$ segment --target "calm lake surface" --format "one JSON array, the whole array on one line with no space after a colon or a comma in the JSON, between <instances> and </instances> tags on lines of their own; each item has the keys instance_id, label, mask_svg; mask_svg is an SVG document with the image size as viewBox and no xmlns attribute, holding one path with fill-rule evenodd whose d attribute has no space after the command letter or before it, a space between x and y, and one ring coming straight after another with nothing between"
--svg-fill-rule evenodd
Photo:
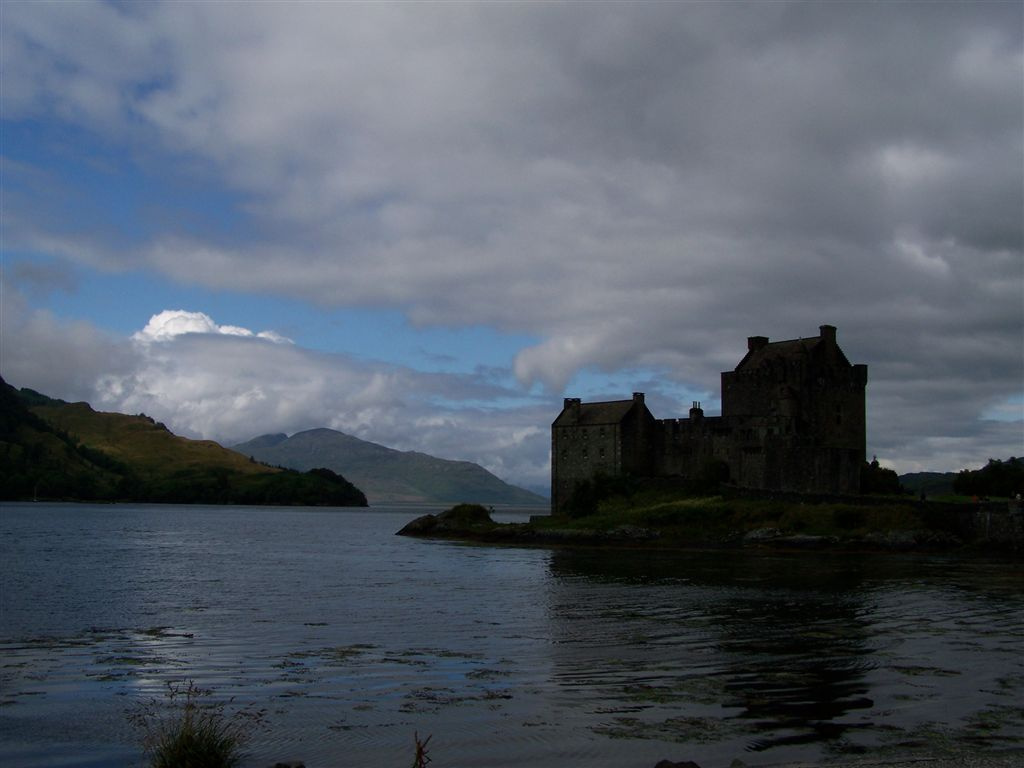
<instances>
[{"instance_id":1,"label":"calm lake surface","mask_svg":"<svg viewBox=\"0 0 1024 768\"><path fill-rule=\"evenodd\" d=\"M912 555L846 555L492 548L396 537L394 531L429 508L320 509L6 504L0 507L0 763L4 766L128 766L145 764L126 712L146 699L162 697L168 681L193 680L223 699L267 709L266 728L253 734L244 765L264 768L278 760L304 760L307 766L408 766L415 734L432 736L429 753L437 766L612 766L650 768L660 759L695 760L706 768L726 766L737 756L751 766L865 754L941 754L1024 748L1024 570L1020 561Z\"/></svg>"}]
</instances>

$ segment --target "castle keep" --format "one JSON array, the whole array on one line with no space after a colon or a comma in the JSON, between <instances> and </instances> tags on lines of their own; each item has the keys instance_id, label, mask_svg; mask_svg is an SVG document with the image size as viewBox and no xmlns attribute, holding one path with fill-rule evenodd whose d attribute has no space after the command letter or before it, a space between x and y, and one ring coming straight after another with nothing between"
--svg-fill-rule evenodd
<instances>
[{"instance_id":1,"label":"castle keep","mask_svg":"<svg viewBox=\"0 0 1024 768\"><path fill-rule=\"evenodd\" d=\"M728 468L728 483L745 488L813 493L858 494L861 467L865 459L865 392L868 366L849 362L836 342L836 327L823 324L818 337L774 342L760 335L748 338L748 351L733 371L721 373L721 416L707 418L696 401L686 418L656 420L645 405L643 393L634 393L630 400L584 403L578 398L566 398L562 412L552 424L552 512L560 514L577 484L600 473L616 476L691 478L714 460Z\"/></svg>"}]
</instances>

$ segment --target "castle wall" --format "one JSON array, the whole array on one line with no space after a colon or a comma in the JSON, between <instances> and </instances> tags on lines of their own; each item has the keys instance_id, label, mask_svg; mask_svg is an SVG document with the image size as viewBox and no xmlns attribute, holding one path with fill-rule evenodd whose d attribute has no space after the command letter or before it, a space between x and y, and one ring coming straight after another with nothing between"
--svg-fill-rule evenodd
<instances>
[{"instance_id":1,"label":"castle wall","mask_svg":"<svg viewBox=\"0 0 1024 768\"><path fill-rule=\"evenodd\" d=\"M654 473L653 458L656 452L655 437L656 423L644 404L643 393L635 393L633 400L615 404L610 408L594 408L575 399L567 399L562 413L552 427L552 507L557 510L566 502L578 483L601 473L613 476L626 474L638 476L649 476Z\"/></svg>"},{"instance_id":2,"label":"castle wall","mask_svg":"<svg viewBox=\"0 0 1024 768\"><path fill-rule=\"evenodd\" d=\"M653 475L687 478L700 470L704 464L715 458L726 460L731 439L731 431L720 417L704 417L702 413L691 418L658 420L657 425L658 448L653 464Z\"/></svg>"},{"instance_id":3,"label":"castle wall","mask_svg":"<svg viewBox=\"0 0 1024 768\"><path fill-rule=\"evenodd\" d=\"M611 475L624 474L624 467L620 424L610 424L597 427L572 425L553 429L552 446L552 502L555 510L569 498L577 482L588 479L601 472Z\"/></svg>"},{"instance_id":4,"label":"castle wall","mask_svg":"<svg viewBox=\"0 0 1024 768\"><path fill-rule=\"evenodd\" d=\"M623 422L620 435L621 451L621 468L624 473L640 476L648 476L654 472L654 463L657 452L656 445L657 423L646 407L631 410Z\"/></svg>"}]
</instances>

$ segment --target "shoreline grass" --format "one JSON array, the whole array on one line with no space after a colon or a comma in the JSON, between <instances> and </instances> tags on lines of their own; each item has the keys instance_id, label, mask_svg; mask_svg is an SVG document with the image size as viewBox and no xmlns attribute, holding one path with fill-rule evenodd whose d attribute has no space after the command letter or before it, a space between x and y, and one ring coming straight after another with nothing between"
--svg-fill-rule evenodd
<instances>
[{"instance_id":1,"label":"shoreline grass","mask_svg":"<svg viewBox=\"0 0 1024 768\"><path fill-rule=\"evenodd\" d=\"M128 715L128 720L141 731L143 750L149 760L150 768L235 768L242 760L242 746L254 730L262 724L265 711L248 707L228 712L232 700L222 702L209 700L212 690L199 688L191 679L180 682L167 682L167 691L163 699L153 698L139 703Z\"/></svg>"}]
</instances>

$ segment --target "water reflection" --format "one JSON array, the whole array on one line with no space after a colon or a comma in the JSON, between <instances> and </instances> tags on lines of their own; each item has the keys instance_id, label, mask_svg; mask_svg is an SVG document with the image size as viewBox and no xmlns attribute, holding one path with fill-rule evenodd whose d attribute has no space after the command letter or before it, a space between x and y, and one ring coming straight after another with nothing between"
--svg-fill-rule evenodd
<instances>
[{"instance_id":1,"label":"water reflection","mask_svg":"<svg viewBox=\"0 0 1024 768\"><path fill-rule=\"evenodd\" d=\"M872 632L866 617L864 582L869 564L863 559L795 557L741 553L646 553L593 551L556 551L549 566L561 591L552 604L557 679L579 694L597 693L613 718L603 729L608 735L709 741L734 739L745 732L744 748L751 751L847 739L848 732L870 727L873 704L866 675L874 666ZM635 601L638 585L643 585L643 603ZM583 680L595 685L581 691ZM594 669L604 669L596 681Z\"/></svg>"},{"instance_id":2,"label":"water reflection","mask_svg":"<svg viewBox=\"0 0 1024 768\"><path fill-rule=\"evenodd\" d=\"M1020 564L956 558L578 551L467 546L393 536L410 518L409 512L97 507L33 507L0 515L4 616L0 632L0 763L21 768L52 765L64 741L82 764L105 753L107 765L130 765L135 733L126 732L123 707L142 696L159 695L165 682L189 677L235 701L269 707L273 728L252 744L249 767L300 758L311 764L402 764L412 733L433 734L438 761L451 766L610 765L643 768L667 757L723 767L740 755L750 766L827 758L830 754L889 748L904 754L939 744L957 750L1024 743L1024 584Z\"/></svg>"},{"instance_id":3,"label":"water reflection","mask_svg":"<svg viewBox=\"0 0 1024 768\"><path fill-rule=\"evenodd\" d=\"M729 697L723 704L726 709L740 709L736 717L753 721L757 732L766 734L752 741L748 748L761 750L776 746L839 739L849 729L866 727L872 723L851 717L874 706L864 674L871 669L869 636L858 600L845 593L817 588L804 590L781 590L781 594L737 595L725 605L732 618L722 623L722 650L727 660L724 689Z\"/></svg>"}]
</instances>

